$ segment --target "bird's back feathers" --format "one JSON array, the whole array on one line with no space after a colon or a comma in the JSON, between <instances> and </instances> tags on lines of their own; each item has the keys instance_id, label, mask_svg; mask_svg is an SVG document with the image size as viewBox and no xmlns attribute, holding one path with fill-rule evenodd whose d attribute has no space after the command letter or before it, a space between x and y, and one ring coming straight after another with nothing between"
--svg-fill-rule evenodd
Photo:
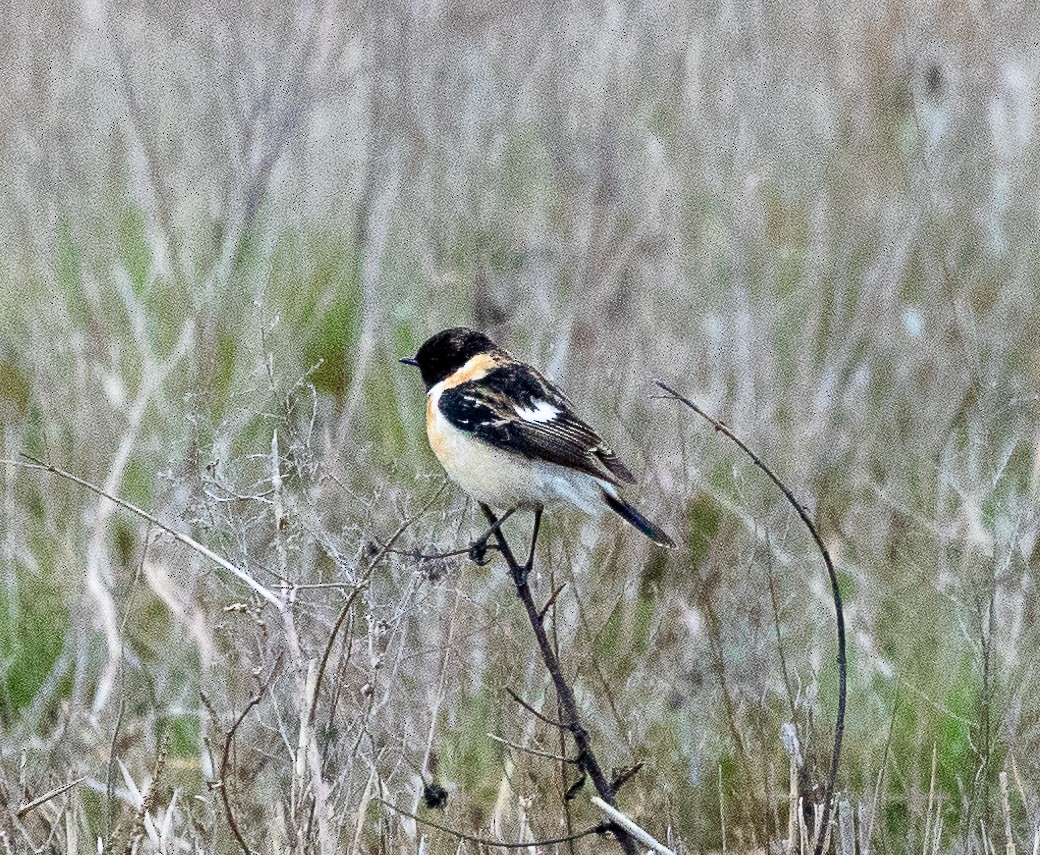
<instances>
[{"instance_id":1,"label":"bird's back feathers","mask_svg":"<svg viewBox=\"0 0 1040 855\"><path fill-rule=\"evenodd\" d=\"M495 367L475 382L465 382L444 389L440 395L439 406L445 417L461 428L471 430L477 438L499 448L588 473L612 483L634 483L635 479L614 452L592 428L575 414L563 393L531 367L519 362L509 362Z\"/></svg>"}]
</instances>

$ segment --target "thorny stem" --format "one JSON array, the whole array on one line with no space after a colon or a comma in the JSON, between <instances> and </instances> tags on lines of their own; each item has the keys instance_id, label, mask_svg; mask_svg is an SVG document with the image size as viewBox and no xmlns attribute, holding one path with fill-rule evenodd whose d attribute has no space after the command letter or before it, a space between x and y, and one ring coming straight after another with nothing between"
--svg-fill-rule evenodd
<instances>
[{"instance_id":1,"label":"thorny stem","mask_svg":"<svg viewBox=\"0 0 1040 855\"><path fill-rule=\"evenodd\" d=\"M523 603L540 649L541 656L552 679L565 716L563 723L573 736L578 749L578 755L581 765L592 780L599 796L610 806L616 808L616 790L604 774L596 758L588 733L581 723L573 690L563 674L560 663L548 638L540 612L534 601L527 579L530 566L521 566L514 556L501 529L496 529L495 534L500 550L510 570L518 596ZM634 838L620 826L612 826L611 830L627 855L638 855L639 848ZM489 507L481 503L480 508L492 526L496 525L497 517Z\"/></svg>"},{"instance_id":2,"label":"thorny stem","mask_svg":"<svg viewBox=\"0 0 1040 855\"><path fill-rule=\"evenodd\" d=\"M819 534L804 508L790 490L766 464L725 424L712 417L697 405L661 381L656 381L656 385L667 393L670 398L680 402L710 423L717 433L721 433L735 443L752 461L783 493L809 531L823 558L829 576L835 608L837 632L837 662L839 679L838 704L831 764L825 794L819 834L815 843L814 855L821 855L827 835L826 830L829 824L832 801L843 736L847 688L846 643L843 607L837 574L830 555Z\"/></svg>"}]
</instances>

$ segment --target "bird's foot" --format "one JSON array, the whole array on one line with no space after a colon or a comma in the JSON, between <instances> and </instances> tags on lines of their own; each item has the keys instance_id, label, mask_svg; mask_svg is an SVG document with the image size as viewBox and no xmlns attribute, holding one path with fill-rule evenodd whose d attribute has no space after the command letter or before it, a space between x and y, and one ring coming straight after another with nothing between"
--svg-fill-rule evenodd
<instances>
[{"instance_id":1,"label":"bird's foot","mask_svg":"<svg viewBox=\"0 0 1040 855\"><path fill-rule=\"evenodd\" d=\"M483 566L487 564L491 561L491 556L488 555L489 548L487 535L472 542L469 548L468 558L479 566Z\"/></svg>"}]
</instances>

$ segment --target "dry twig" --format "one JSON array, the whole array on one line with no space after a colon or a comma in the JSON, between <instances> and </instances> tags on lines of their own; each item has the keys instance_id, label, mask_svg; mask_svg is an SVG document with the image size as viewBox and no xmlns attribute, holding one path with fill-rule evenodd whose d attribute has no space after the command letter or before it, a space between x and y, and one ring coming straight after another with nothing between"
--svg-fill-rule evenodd
<instances>
[{"instance_id":1,"label":"dry twig","mask_svg":"<svg viewBox=\"0 0 1040 855\"><path fill-rule=\"evenodd\" d=\"M172 537L225 569L245 584L262 598L281 610L282 604L280 598L262 585L252 576L194 539L164 523L152 514L124 499L115 495L96 485L67 471L25 455L28 462L8 459L0 459L0 464L47 472L57 475L79 485L148 521Z\"/></svg>"},{"instance_id":2,"label":"dry twig","mask_svg":"<svg viewBox=\"0 0 1040 855\"><path fill-rule=\"evenodd\" d=\"M589 801L618 825L623 827L643 844L661 855L677 855L674 851L663 845L625 814L615 807L608 804L598 797L594 796Z\"/></svg>"},{"instance_id":3,"label":"dry twig","mask_svg":"<svg viewBox=\"0 0 1040 855\"><path fill-rule=\"evenodd\" d=\"M57 787L38 797L18 807L14 814L16 818L21 819L30 812L56 797L77 786L85 780L87 776L80 776L80 777Z\"/></svg>"},{"instance_id":4,"label":"dry twig","mask_svg":"<svg viewBox=\"0 0 1040 855\"><path fill-rule=\"evenodd\" d=\"M605 824L597 825L571 835L557 838L518 842L503 842L464 833L448 826L417 815L400 808L381 798L377 797L372 800L399 814L422 824L450 834L463 841L473 843L479 846L515 850L545 846L550 846L572 841L595 834L603 834L612 829L611 825Z\"/></svg>"},{"instance_id":5,"label":"dry twig","mask_svg":"<svg viewBox=\"0 0 1040 855\"><path fill-rule=\"evenodd\" d=\"M236 732L252 709L260 703L279 669L282 657L278 657L268 679L261 684L257 692L249 701L225 735L221 755L218 780L212 785L219 790L225 814L230 828L246 855L252 855L256 850L251 849L245 840L235 819L228 793L227 778L227 767L231 750Z\"/></svg>"}]
</instances>

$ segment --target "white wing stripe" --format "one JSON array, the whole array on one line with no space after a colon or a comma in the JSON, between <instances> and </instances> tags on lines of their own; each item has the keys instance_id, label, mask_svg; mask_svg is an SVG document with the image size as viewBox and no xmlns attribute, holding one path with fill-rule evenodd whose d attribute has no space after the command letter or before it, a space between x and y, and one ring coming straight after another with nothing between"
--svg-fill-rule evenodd
<instances>
[{"instance_id":1,"label":"white wing stripe","mask_svg":"<svg viewBox=\"0 0 1040 855\"><path fill-rule=\"evenodd\" d=\"M515 411L521 419L534 423L545 423L553 421L560 413L559 409L548 402L543 400L532 401L534 408L518 406L514 406Z\"/></svg>"}]
</instances>

